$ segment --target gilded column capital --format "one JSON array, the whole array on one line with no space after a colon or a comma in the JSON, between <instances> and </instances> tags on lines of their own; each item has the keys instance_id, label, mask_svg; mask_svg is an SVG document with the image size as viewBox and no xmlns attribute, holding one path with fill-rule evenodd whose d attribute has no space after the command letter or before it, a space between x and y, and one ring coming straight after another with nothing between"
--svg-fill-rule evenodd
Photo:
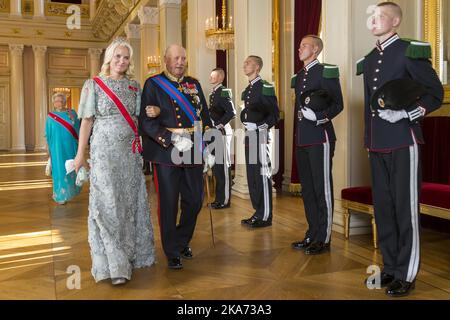
<instances>
[{"instance_id":1,"label":"gilded column capital","mask_svg":"<svg viewBox=\"0 0 450 320\"><path fill-rule=\"evenodd\" d=\"M90 48L89 47L88 52L91 57L97 58L95 59L100 59L100 57L103 51L103 49L99 48Z\"/></svg>"},{"instance_id":2,"label":"gilded column capital","mask_svg":"<svg viewBox=\"0 0 450 320\"><path fill-rule=\"evenodd\" d=\"M32 46L33 50L34 53L36 55L34 56L45 55L47 50L47 46L37 45L34 45Z\"/></svg>"},{"instance_id":3,"label":"gilded column capital","mask_svg":"<svg viewBox=\"0 0 450 320\"><path fill-rule=\"evenodd\" d=\"M17 56L22 56L23 54L24 45L20 44L10 44L9 47L11 54Z\"/></svg>"},{"instance_id":4,"label":"gilded column capital","mask_svg":"<svg viewBox=\"0 0 450 320\"><path fill-rule=\"evenodd\" d=\"M126 32L127 39L139 39L140 37L140 26L136 24L132 24L128 23L124 28L125 34Z\"/></svg>"},{"instance_id":5,"label":"gilded column capital","mask_svg":"<svg viewBox=\"0 0 450 320\"><path fill-rule=\"evenodd\" d=\"M141 7L138 11L138 16L140 20L141 25L150 24L154 25L158 25L159 23L159 12L158 8L154 7L144 6L145 7Z\"/></svg>"}]
</instances>

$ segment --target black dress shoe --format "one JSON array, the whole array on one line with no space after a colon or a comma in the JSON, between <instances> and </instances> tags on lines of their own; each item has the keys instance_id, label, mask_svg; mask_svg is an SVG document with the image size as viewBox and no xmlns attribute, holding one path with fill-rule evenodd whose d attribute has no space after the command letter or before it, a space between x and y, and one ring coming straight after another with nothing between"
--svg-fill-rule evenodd
<instances>
[{"instance_id":1,"label":"black dress shoe","mask_svg":"<svg viewBox=\"0 0 450 320\"><path fill-rule=\"evenodd\" d=\"M168 268L171 269L182 269L183 267L180 256L175 258L169 258L168 261Z\"/></svg>"},{"instance_id":2,"label":"black dress shoe","mask_svg":"<svg viewBox=\"0 0 450 320\"><path fill-rule=\"evenodd\" d=\"M380 277L380 286L381 288L385 288L389 286L395 279L394 276L388 274L384 272L381 272ZM368 286L368 282L369 278L366 278L365 283L366 286ZM372 285L375 285L375 278L372 282Z\"/></svg>"},{"instance_id":3,"label":"black dress shoe","mask_svg":"<svg viewBox=\"0 0 450 320\"><path fill-rule=\"evenodd\" d=\"M251 217L250 218L241 220L241 224L243 225L247 225L252 221L255 219L257 219L253 216Z\"/></svg>"},{"instance_id":4,"label":"black dress shoe","mask_svg":"<svg viewBox=\"0 0 450 320\"><path fill-rule=\"evenodd\" d=\"M217 204L214 206L212 206L212 208L218 210L228 208L230 208L230 203L226 204Z\"/></svg>"},{"instance_id":5,"label":"black dress shoe","mask_svg":"<svg viewBox=\"0 0 450 320\"><path fill-rule=\"evenodd\" d=\"M329 251L330 249L330 244L326 244L321 242L315 242L317 243L312 243L309 247L305 249L305 254L308 255L318 255Z\"/></svg>"},{"instance_id":6,"label":"black dress shoe","mask_svg":"<svg viewBox=\"0 0 450 320\"><path fill-rule=\"evenodd\" d=\"M193 256L192 249L188 246L184 248L181 252L181 256L184 258L189 260L193 258Z\"/></svg>"},{"instance_id":7,"label":"black dress shoe","mask_svg":"<svg viewBox=\"0 0 450 320\"><path fill-rule=\"evenodd\" d=\"M297 242L292 243L291 245L293 249L299 250L303 250L307 248L311 245L312 242L311 238L305 238L304 240Z\"/></svg>"},{"instance_id":8,"label":"black dress shoe","mask_svg":"<svg viewBox=\"0 0 450 320\"><path fill-rule=\"evenodd\" d=\"M413 289L415 289L415 282L410 282L399 280L394 280L389 286L386 290L386 294L391 297L401 297L408 296Z\"/></svg>"},{"instance_id":9,"label":"black dress shoe","mask_svg":"<svg viewBox=\"0 0 450 320\"><path fill-rule=\"evenodd\" d=\"M253 228L259 228L268 227L272 225L272 223L271 219L264 221L255 217L251 219L247 225L248 227Z\"/></svg>"}]
</instances>

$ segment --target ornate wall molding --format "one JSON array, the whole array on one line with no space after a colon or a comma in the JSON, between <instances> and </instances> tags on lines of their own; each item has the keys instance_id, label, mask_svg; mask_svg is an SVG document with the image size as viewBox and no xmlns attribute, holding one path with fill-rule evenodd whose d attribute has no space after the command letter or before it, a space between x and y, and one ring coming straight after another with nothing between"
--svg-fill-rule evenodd
<instances>
[{"instance_id":1,"label":"ornate wall molding","mask_svg":"<svg viewBox=\"0 0 450 320\"><path fill-rule=\"evenodd\" d=\"M33 51L35 55L36 56L42 56L46 54L47 50L47 46L37 45L33 45L33 47L32 45Z\"/></svg>"},{"instance_id":2,"label":"ornate wall molding","mask_svg":"<svg viewBox=\"0 0 450 320\"><path fill-rule=\"evenodd\" d=\"M159 6L170 5L181 5L181 0L159 0Z\"/></svg>"},{"instance_id":3,"label":"ornate wall molding","mask_svg":"<svg viewBox=\"0 0 450 320\"><path fill-rule=\"evenodd\" d=\"M88 51L89 55L92 56L93 56L98 59L100 58L103 51L103 49L97 48L89 48Z\"/></svg>"}]
</instances>

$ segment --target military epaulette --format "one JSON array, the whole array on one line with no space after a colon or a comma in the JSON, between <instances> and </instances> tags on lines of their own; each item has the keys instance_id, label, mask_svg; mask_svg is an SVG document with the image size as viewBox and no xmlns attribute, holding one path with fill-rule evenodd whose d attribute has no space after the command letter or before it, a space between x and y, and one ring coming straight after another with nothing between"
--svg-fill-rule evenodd
<instances>
[{"instance_id":1,"label":"military epaulette","mask_svg":"<svg viewBox=\"0 0 450 320\"><path fill-rule=\"evenodd\" d=\"M369 56L372 52L376 50L376 48L373 48L371 52L356 62L356 66L357 70L356 75L358 76L364 73L364 62L366 57Z\"/></svg>"},{"instance_id":2,"label":"military epaulette","mask_svg":"<svg viewBox=\"0 0 450 320\"><path fill-rule=\"evenodd\" d=\"M275 90L274 86L270 83L264 80L263 83L262 94L266 96L275 96Z\"/></svg>"},{"instance_id":3,"label":"military epaulette","mask_svg":"<svg viewBox=\"0 0 450 320\"><path fill-rule=\"evenodd\" d=\"M232 93L231 89L227 88L222 88L221 95L221 97L229 98L232 99Z\"/></svg>"},{"instance_id":4,"label":"military epaulette","mask_svg":"<svg viewBox=\"0 0 450 320\"><path fill-rule=\"evenodd\" d=\"M298 74L294 74L291 79L291 88L295 88L296 86L296 82Z\"/></svg>"},{"instance_id":5,"label":"military epaulette","mask_svg":"<svg viewBox=\"0 0 450 320\"><path fill-rule=\"evenodd\" d=\"M405 41L409 43L409 45L406 51L405 56L412 59L431 59L432 55L432 51L430 43L426 42L409 39L403 39L401 40Z\"/></svg>"},{"instance_id":6,"label":"military epaulette","mask_svg":"<svg viewBox=\"0 0 450 320\"><path fill-rule=\"evenodd\" d=\"M356 62L356 66L357 70L356 75L358 76L364 73L364 63L365 57L362 58Z\"/></svg>"},{"instance_id":7,"label":"military epaulette","mask_svg":"<svg viewBox=\"0 0 450 320\"><path fill-rule=\"evenodd\" d=\"M322 63L324 64L320 64L324 67L322 76L327 79L332 79L339 78L340 74L339 73L339 67L336 65L328 64Z\"/></svg>"}]
</instances>

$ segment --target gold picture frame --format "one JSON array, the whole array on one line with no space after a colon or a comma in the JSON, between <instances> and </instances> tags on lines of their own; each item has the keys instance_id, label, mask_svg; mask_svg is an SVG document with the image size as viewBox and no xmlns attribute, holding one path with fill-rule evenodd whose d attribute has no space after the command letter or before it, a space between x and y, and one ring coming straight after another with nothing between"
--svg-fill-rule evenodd
<instances>
[{"instance_id":1,"label":"gold picture frame","mask_svg":"<svg viewBox=\"0 0 450 320\"><path fill-rule=\"evenodd\" d=\"M442 0L423 0L423 9L424 19L423 30L424 40L430 43L432 48L432 59L433 67L439 75L441 69L442 59L441 55L443 42L442 37L442 25L441 21L442 15ZM445 93L444 98L444 104L450 104L450 84L446 84L448 85L444 85L444 89Z\"/></svg>"}]
</instances>

